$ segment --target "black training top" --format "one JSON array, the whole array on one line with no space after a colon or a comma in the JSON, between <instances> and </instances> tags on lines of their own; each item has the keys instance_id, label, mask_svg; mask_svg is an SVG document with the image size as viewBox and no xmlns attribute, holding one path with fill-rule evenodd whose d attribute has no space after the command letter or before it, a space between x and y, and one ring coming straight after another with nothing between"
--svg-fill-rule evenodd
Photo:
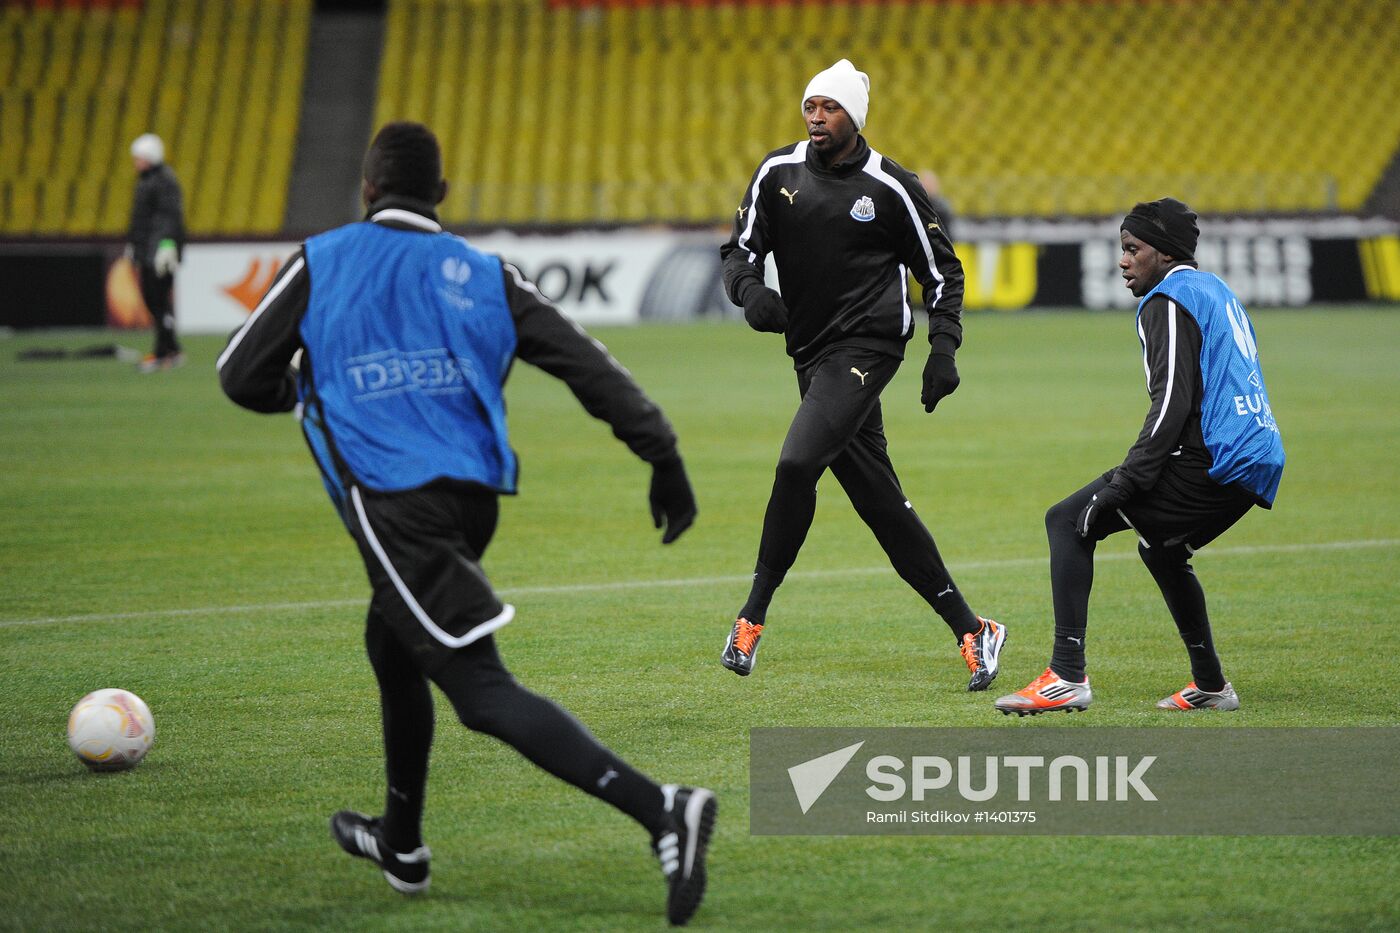
<instances>
[{"instance_id":1,"label":"black training top","mask_svg":"<svg viewBox=\"0 0 1400 933\"><path fill-rule=\"evenodd\" d=\"M588 413L612 426L613 433L642 459L655 464L676 456L676 435L664 414L606 348L556 308L511 263L501 262L505 297L516 328L516 356L565 382ZM309 305L315 271L306 264L304 250L299 250L285 263L246 323L233 335L216 363L223 391L237 404L255 411L273 413L293 410L298 401L295 374L288 363L302 346L301 321ZM409 198L387 197L368 208L367 221L398 229L433 234L443 231L432 206Z\"/></svg>"},{"instance_id":2,"label":"black training top","mask_svg":"<svg viewBox=\"0 0 1400 933\"><path fill-rule=\"evenodd\" d=\"M182 191L174 172L165 163L147 168L140 173L135 189L126 239L132 248L134 261L150 265L159 244L164 239L174 240L179 248L183 248L186 237Z\"/></svg>"},{"instance_id":3,"label":"black training top","mask_svg":"<svg viewBox=\"0 0 1400 933\"><path fill-rule=\"evenodd\" d=\"M1214 460L1203 440L1201 424L1202 380L1200 362L1202 335L1192 315L1161 293L1149 299L1139 316L1139 336L1143 349L1143 362L1150 404L1141 432L1122 463L1115 469L1112 483L1127 498L1155 487L1164 472L1172 472L1184 483L1209 488L1217 485L1206 475Z\"/></svg>"},{"instance_id":4,"label":"black training top","mask_svg":"<svg viewBox=\"0 0 1400 933\"><path fill-rule=\"evenodd\" d=\"M953 349L961 343L962 267L922 186L912 173L870 148L862 136L849 160L824 167L805 140L770 153L757 169L737 211L732 236L721 248L726 292L740 306L753 288L763 287L765 256L774 255L782 295L790 313L786 337L787 351L798 368L805 367L834 345L862 346L900 357L914 329L906 297L910 271L923 288L925 307L930 316L930 336L947 335Z\"/></svg>"}]
</instances>

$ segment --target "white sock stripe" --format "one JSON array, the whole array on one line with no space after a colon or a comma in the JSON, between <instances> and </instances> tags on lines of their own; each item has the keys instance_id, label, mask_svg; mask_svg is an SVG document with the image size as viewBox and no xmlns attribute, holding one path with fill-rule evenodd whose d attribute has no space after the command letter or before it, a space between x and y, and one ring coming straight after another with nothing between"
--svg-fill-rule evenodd
<instances>
[{"instance_id":1,"label":"white sock stripe","mask_svg":"<svg viewBox=\"0 0 1400 933\"><path fill-rule=\"evenodd\" d=\"M358 597L344 599L221 605L190 608L64 615L0 621L0 628L91 622L106 622L144 619L181 618L221 614L270 613L363 607L366 600ZM553 595L645 589L713 586L752 582L752 573L682 578L641 579L550 585L532 585L504 588L498 592L506 596ZM1216 556L1241 556L1391 548L1400 545L1400 538L1359 540L1211 548L1210 553ZM832 580L855 576L874 576L893 573L889 565L789 572L787 579ZM1047 558L1043 556L962 562L951 567L956 573L1042 566ZM1097 553L1095 561L1139 560L1136 550L1128 553Z\"/></svg>"},{"instance_id":2,"label":"white sock stripe","mask_svg":"<svg viewBox=\"0 0 1400 933\"><path fill-rule=\"evenodd\" d=\"M428 861L431 856L430 850L425 846L421 846L411 852L407 853L396 853L396 857L399 862L406 864L415 864Z\"/></svg>"}]
</instances>

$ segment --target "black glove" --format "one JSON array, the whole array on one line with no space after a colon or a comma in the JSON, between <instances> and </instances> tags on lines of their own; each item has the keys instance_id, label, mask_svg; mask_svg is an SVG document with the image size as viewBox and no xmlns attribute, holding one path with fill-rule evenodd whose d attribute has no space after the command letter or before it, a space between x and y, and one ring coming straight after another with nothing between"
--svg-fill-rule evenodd
<instances>
[{"instance_id":1,"label":"black glove","mask_svg":"<svg viewBox=\"0 0 1400 933\"><path fill-rule=\"evenodd\" d=\"M788 318L788 310L781 296L774 290L765 286L751 288L743 307L745 318L750 327L760 332L783 333L786 329Z\"/></svg>"},{"instance_id":2,"label":"black glove","mask_svg":"<svg viewBox=\"0 0 1400 933\"><path fill-rule=\"evenodd\" d=\"M1091 537L1093 527L1106 513L1110 514L1124 504L1128 498L1122 489L1110 483L1094 495L1081 511L1075 521L1075 529L1081 538Z\"/></svg>"},{"instance_id":3,"label":"black glove","mask_svg":"<svg viewBox=\"0 0 1400 933\"><path fill-rule=\"evenodd\" d=\"M923 383L921 400L927 414L933 412L939 401L956 390L960 383L953 353L955 346L952 339L939 334L934 340L931 352L923 371Z\"/></svg>"},{"instance_id":4,"label":"black glove","mask_svg":"<svg viewBox=\"0 0 1400 933\"><path fill-rule=\"evenodd\" d=\"M678 454L669 459L654 464L649 493L649 503L655 527L659 529L665 527L662 544L671 544L694 523L697 512L696 501L681 458Z\"/></svg>"}]
</instances>

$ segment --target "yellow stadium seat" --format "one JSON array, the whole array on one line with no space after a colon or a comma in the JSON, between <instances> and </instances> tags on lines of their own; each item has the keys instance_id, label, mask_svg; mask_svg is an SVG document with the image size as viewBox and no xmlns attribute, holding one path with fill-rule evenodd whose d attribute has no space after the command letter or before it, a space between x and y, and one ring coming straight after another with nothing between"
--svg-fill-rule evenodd
<instances>
[{"instance_id":1,"label":"yellow stadium seat","mask_svg":"<svg viewBox=\"0 0 1400 933\"><path fill-rule=\"evenodd\" d=\"M0 179L9 179L18 175L24 151L27 107L27 93L19 88L0 88Z\"/></svg>"},{"instance_id":2,"label":"yellow stadium seat","mask_svg":"<svg viewBox=\"0 0 1400 933\"><path fill-rule=\"evenodd\" d=\"M168 159L184 183L189 227L193 233L273 233L280 227L295 146L298 93L301 81L312 0L147 0L133 5L79 4L5 5L0 11L0 175L7 182L0 234L120 235L125 229L134 180L127 148L136 135L153 130L165 139ZM266 53L280 46L284 54Z\"/></svg>"},{"instance_id":3,"label":"yellow stadium seat","mask_svg":"<svg viewBox=\"0 0 1400 933\"><path fill-rule=\"evenodd\" d=\"M643 219L724 222L759 154L801 136L796 97L811 73L845 56L872 75L870 142L911 169L936 168L961 215L1101 215L1121 210L1140 195L1143 153L1169 166L1151 184L1192 191L1200 210L1228 212L1356 209L1366 197L1393 153L1400 130L1400 72L1390 63L1400 42L1400 17L1366 0L1220 0L1196 4L1070 0L1059 3L649 3L588 6L480 0L462 6L465 36L447 43L421 29L421 2L391 2L386 47L428 60L436 47L467 49L462 85L489 88L490 100L453 114L438 95L398 104L453 127L443 137L468 150L448 163L475 192L468 216L466 199L452 199L443 209L448 221L552 223ZM1124 75L1170 75L1155 98L1151 120L1124 108ZM528 181L559 196L521 198L518 187ZM387 57L381 111L396 88ZM677 183L672 197L657 194L666 178Z\"/></svg>"},{"instance_id":4,"label":"yellow stadium seat","mask_svg":"<svg viewBox=\"0 0 1400 933\"><path fill-rule=\"evenodd\" d=\"M910 169L935 168L960 216L1107 215L1169 187L1204 212L1350 211L1362 206L1394 155L1400 135L1400 71L1393 63L1400 34L1394 3L1369 0L1074 0L979 3L888 0L796 2L509 0L389 0L374 120L421 119L439 132L453 189L442 214L451 223L725 222L761 154L802 137L797 97L811 74L845 56L872 76L869 141ZM121 233L133 183L126 147L139 132L158 132L185 187L190 230L197 234L275 234L286 207L313 0L142 0L141 4L0 4L0 234L28 234L42 227L73 235ZM1150 109L1130 92L1141 75L1154 76Z\"/></svg>"},{"instance_id":5,"label":"yellow stadium seat","mask_svg":"<svg viewBox=\"0 0 1400 933\"><path fill-rule=\"evenodd\" d=\"M28 235L34 232L38 213L38 186L31 181L15 179L9 182L8 212L5 219L6 231L16 235Z\"/></svg>"},{"instance_id":6,"label":"yellow stadium seat","mask_svg":"<svg viewBox=\"0 0 1400 933\"><path fill-rule=\"evenodd\" d=\"M25 149L22 161L22 173L32 178L39 178L51 173L57 130L59 109L57 89L39 88L29 94L29 117Z\"/></svg>"}]
</instances>

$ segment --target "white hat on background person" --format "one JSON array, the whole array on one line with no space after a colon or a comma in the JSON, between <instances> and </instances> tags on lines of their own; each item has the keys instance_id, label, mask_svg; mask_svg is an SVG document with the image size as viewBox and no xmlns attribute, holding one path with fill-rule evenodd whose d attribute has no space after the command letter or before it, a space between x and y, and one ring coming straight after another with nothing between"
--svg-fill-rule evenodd
<instances>
[{"instance_id":1,"label":"white hat on background person","mask_svg":"<svg viewBox=\"0 0 1400 933\"><path fill-rule=\"evenodd\" d=\"M843 58L830 67L814 76L807 86L802 99L803 104L813 96L823 96L836 101L849 113L857 130L862 129L866 122L869 100L869 78L866 73L858 71L849 60Z\"/></svg>"},{"instance_id":2,"label":"white hat on background person","mask_svg":"<svg viewBox=\"0 0 1400 933\"><path fill-rule=\"evenodd\" d=\"M164 144L160 137L153 133L146 133L136 138L131 144L130 153L132 157L141 159L153 165L158 165L164 163Z\"/></svg>"}]
</instances>

